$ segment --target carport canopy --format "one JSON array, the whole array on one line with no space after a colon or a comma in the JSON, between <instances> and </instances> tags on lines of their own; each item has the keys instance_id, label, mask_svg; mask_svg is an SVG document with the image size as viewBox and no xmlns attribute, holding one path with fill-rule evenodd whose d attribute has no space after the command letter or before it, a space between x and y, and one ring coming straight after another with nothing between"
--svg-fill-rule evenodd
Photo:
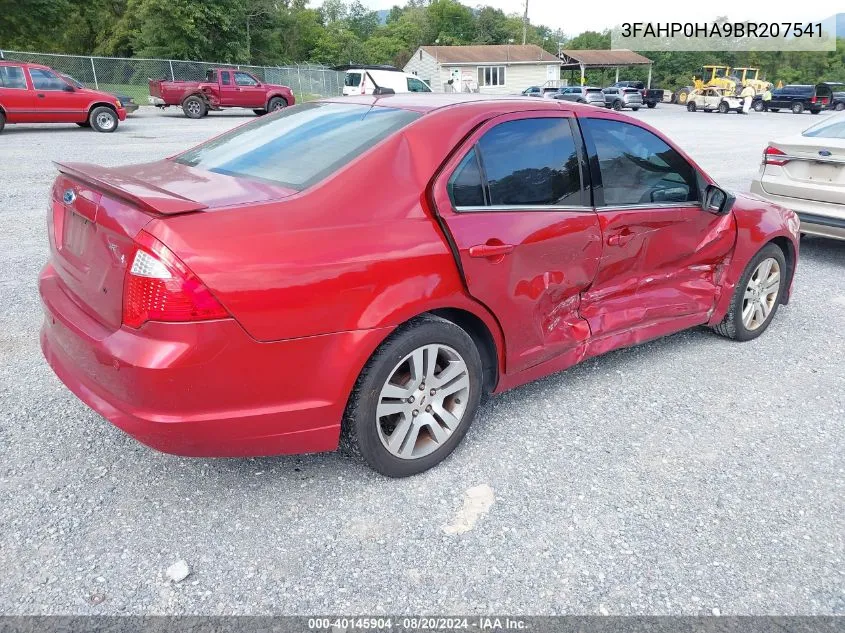
<instances>
[{"instance_id":1,"label":"carport canopy","mask_svg":"<svg viewBox=\"0 0 845 633\"><path fill-rule=\"evenodd\" d=\"M562 62L561 69L566 70L580 70L581 76L581 86L585 81L585 71L589 68L597 68L601 69L616 68L616 81L619 82L619 68L624 67L648 65L647 87L650 89L653 61L648 58L633 51L624 49L612 50L591 50L587 49L581 50L569 50L560 50L558 55Z\"/></svg>"}]
</instances>

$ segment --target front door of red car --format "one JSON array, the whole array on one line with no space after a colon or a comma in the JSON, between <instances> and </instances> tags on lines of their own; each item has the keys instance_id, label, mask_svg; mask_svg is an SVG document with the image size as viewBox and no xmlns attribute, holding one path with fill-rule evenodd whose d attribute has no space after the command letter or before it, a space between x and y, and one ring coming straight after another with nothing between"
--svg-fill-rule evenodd
<instances>
[{"instance_id":1,"label":"front door of red car","mask_svg":"<svg viewBox=\"0 0 845 633\"><path fill-rule=\"evenodd\" d=\"M237 105L248 108L261 108L265 107L265 90L258 80L248 73L241 71L233 71L236 93L238 101Z\"/></svg>"},{"instance_id":2,"label":"front door of red car","mask_svg":"<svg viewBox=\"0 0 845 633\"><path fill-rule=\"evenodd\" d=\"M593 337L607 341L604 347L600 340L594 342L593 352L598 353L622 344L635 342L706 322L718 296L717 269L732 250L736 236L733 216L714 214L703 209L700 202L704 180L684 157L651 131L633 124L596 115L578 120L584 132L593 173L595 201L604 241L604 249L598 273L589 291L584 295L581 314L589 322Z\"/></svg>"},{"instance_id":3,"label":"front door of red car","mask_svg":"<svg viewBox=\"0 0 845 633\"><path fill-rule=\"evenodd\" d=\"M89 97L76 91L54 71L44 68L29 68L29 73L35 93L38 111L35 119L41 122L82 122L86 120Z\"/></svg>"},{"instance_id":4,"label":"front door of red car","mask_svg":"<svg viewBox=\"0 0 845 633\"><path fill-rule=\"evenodd\" d=\"M28 81L23 66L13 65L0 65L0 103L6 114L7 123L25 123L37 121L37 106L35 93Z\"/></svg>"},{"instance_id":5,"label":"front door of red car","mask_svg":"<svg viewBox=\"0 0 845 633\"><path fill-rule=\"evenodd\" d=\"M544 111L505 115L491 120L474 133L449 162L436 181L433 193L438 211L447 226L457 250L469 293L496 315L505 335L506 369L511 374L580 347L590 335L587 322L579 316L580 294L589 286L597 272L602 249L599 223L583 184L584 158L580 134L570 113Z\"/></svg>"}]
</instances>

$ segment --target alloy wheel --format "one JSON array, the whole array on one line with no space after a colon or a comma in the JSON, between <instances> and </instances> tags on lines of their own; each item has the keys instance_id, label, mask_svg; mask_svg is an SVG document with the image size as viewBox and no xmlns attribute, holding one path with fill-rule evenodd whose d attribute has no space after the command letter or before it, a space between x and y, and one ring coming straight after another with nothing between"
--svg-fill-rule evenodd
<instances>
[{"instance_id":1,"label":"alloy wheel","mask_svg":"<svg viewBox=\"0 0 845 633\"><path fill-rule=\"evenodd\" d=\"M109 130L113 128L115 124L115 117L107 112L100 112L96 117L96 121L99 128L105 130Z\"/></svg>"},{"instance_id":2,"label":"alloy wheel","mask_svg":"<svg viewBox=\"0 0 845 633\"><path fill-rule=\"evenodd\" d=\"M430 344L418 348L406 356L395 366L381 390L376 411L376 422L379 438L386 449L393 455L402 459L417 459L433 453L445 443L463 421L469 400L470 382L467 363L454 348L440 344Z\"/></svg>"},{"instance_id":3,"label":"alloy wheel","mask_svg":"<svg viewBox=\"0 0 845 633\"><path fill-rule=\"evenodd\" d=\"M773 258L766 258L755 269L749 280L743 299L742 310L742 322L747 330L753 331L761 327L767 320L778 300L781 277L780 264Z\"/></svg>"}]
</instances>

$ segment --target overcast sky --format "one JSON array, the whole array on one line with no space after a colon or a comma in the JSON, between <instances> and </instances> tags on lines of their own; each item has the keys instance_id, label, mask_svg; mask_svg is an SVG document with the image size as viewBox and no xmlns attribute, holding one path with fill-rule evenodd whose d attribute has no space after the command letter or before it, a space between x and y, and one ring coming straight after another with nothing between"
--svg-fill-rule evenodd
<instances>
[{"instance_id":1,"label":"overcast sky","mask_svg":"<svg viewBox=\"0 0 845 633\"><path fill-rule=\"evenodd\" d=\"M548 25L554 29L559 28L570 37L587 30L599 31L624 22L675 21L683 22L708 21L723 15L732 20L769 21L790 21L815 22L831 16L844 8L842 0L816 0L800 3L766 0L678 0L671 2L644 2L640 0L610 0L565 2L561 0L529 0L529 18L532 23ZM487 4L508 13L522 13L524 8L523 0L487 0L483 2L464 0L464 4L471 6ZM405 4L401 1L381 0L361 0L365 5L374 10L388 9L394 4ZM311 0L320 5L323 0Z\"/></svg>"}]
</instances>

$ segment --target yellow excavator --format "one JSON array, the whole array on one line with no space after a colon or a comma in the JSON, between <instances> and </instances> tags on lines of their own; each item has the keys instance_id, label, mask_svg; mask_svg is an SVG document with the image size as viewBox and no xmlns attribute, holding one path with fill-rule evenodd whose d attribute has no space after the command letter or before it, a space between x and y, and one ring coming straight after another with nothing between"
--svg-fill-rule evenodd
<instances>
[{"instance_id":1,"label":"yellow excavator","mask_svg":"<svg viewBox=\"0 0 845 633\"><path fill-rule=\"evenodd\" d=\"M763 92L767 89L772 87L771 83L759 78L759 69L750 67L734 68L732 74L730 66L706 65L702 67L701 78L693 76L693 85L683 87L676 91L673 97L674 102L682 105L686 104L689 94L694 90L701 90L711 87L721 88L731 94L735 94L739 87L751 86L756 93Z\"/></svg>"}]
</instances>

